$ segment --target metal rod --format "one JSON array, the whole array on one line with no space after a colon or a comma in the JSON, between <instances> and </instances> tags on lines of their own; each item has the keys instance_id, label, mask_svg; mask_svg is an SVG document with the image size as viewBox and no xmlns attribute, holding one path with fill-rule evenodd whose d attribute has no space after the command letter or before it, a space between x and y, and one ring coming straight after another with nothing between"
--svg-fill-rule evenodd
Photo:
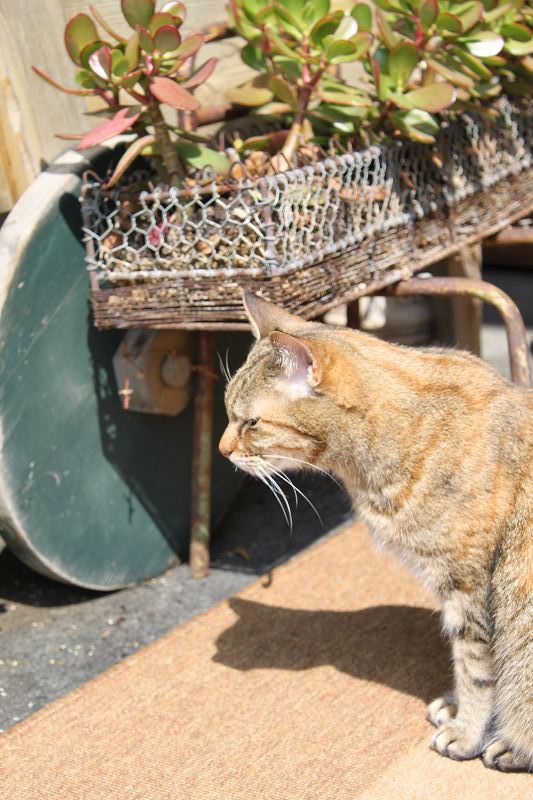
<instances>
[{"instance_id":1,"label":"metal rod","mask_svg":"<svg viewBox=\"0 0 533 800\"><path fill-rule=\"evenodd\" d=\"M496 307L502 318L506 328L512 380L517 384L524 387L530 387L530 374L528 344L524 323L518 308L509 296L497 287L485 281L474 279L455 277L429 277L427 278L412 278L398 283L380 292L390 296L401 297L416 295L464 295L475 297Z\"/></svg>"},{"instance_id":2,"label":"metal rod","mask_svg":"<svg viewBox=\"0 0 533 800\"><path fill-rule=\"evenodd\" d=\"M198 358L194 405L193 455L192 464L191 533L189 562L192 575L196 578L203 578L208 574L209 564L210 519L211 511L212 447L214 380L215 376L214 367L215 344L213 332L202 331L197 334Z\"/></svg>"}]
</instances>

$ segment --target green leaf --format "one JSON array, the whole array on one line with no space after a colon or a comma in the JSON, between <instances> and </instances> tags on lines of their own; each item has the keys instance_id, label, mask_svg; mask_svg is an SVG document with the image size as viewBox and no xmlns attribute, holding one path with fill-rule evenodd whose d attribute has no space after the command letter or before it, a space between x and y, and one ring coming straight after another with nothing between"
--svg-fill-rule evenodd
<instances>
[{"instance_id":1,"label":"green leaf","mask_svg":"<svg viewBox=\"0 0 533 800\"><path fill-rule=\"evenodd\" d=\"M125 51L125 55L128 61L129 66L130 70L135 70L139 63L140 48L139 50L139 36L138 32L134 32L128 40L126 44Z\"/></svg>"},{"instance_id":2,"label":"green leaf","mask_svg":"<svg viewBox=\"0 0 533 800\"><path fill-rule=\"evenodd\" d=\"M176 20L171 14L158 12L153 15L147 28L149 32L154 37L156 32L159 28L169 25L176 30Z\"/></svg>"},{"instance_id":3,"label":"green leaf","mask_svg":"<svg viewBox=\"0 0 533 800\"><path fill-rule=\"evenodd\" d=\"M415 7L418 13L418 16L423 27L426 32L431 28L438 16L439 10L439 6L437 0L417 0Z\"/></svg>"},{"instance_id":4,"label":"green leaf","mask_svg":"<svg viewBox=\"0 0 533 800\"><path fill-rule=\"evenodd\" d=\"M105 188L110 188L116 184L124 174L128 168L142 152L146 147L155 143L157 138L153 135L146 135L135 140L126 150L118 162L110 178L105 185Z\"/></svg>"},{"instance_id":5,"label":"green leaf","mask_svg":"<svg viewBox=\"0 0 533 800\"><path fill-rule=\"evenodd\" d=\"M88 45L99 39L97 30L91 18L86 14L81 13L74 16L67 24L65 29L64 38L66 48L69 55L74 62L79 65L81 64L80 55L82 49Z\"/></svg>"},{"instance_id":6,"label":"green leaf","mask_svg":"<svg viewBox=\"0 0 533 800\"><path fill-rule=\"evenodd\" d=\"M443 82L436 83L402 94L392 93L389 95L395 104L406 109L420 109L429 112L437 113L452 105L456 98L456 90L451 84Z\"/></svg>"},{"instance_id":7,"label":"green leaf","mask_svg":"<svg viewBox=\"0 0 533 800\"><path fill-rule=\"evenodd\" d=\"M504 39L497 33L489 31L481 31L465 41L465 45L471 55L480 58L494 56L498 54L503 48L504 44Z\"/></svg>"},{"instance_id":8,"label":"green leaf","mask_svg":"<svg viewBox=\"0 0 533 800\"><path fill-rule=\"evenodd\" d=\"M270 78L268 74L257 75L253 80L247 82L241 86L229 89L226 93L229 98L234 102L240 105L251 107L261 106L265 103L272 101L274 96L272 90L267 86Z\"/></svg>"},{"instance_id":9,"label":"green leaf","mask_svg":"<svg viewBox=\"0 0 533 800\"><path fill-rule=\"evenodd\" d=\"M347 40L339 39L331 41L328 45L325 52L325 56L331 64L336 64L355 60L355 54L357 51L357 47L353 41Z\"/></svg>"},{"instance_id":10,"label":"green leaf","mask_svg":"<svg viewBox=\"0 0 533 800\"><path fill-rule=\"evenodd\" d=\"M317 21L326 16L330 11L330 0L305 0L303 7L302 16L307 25L311 27L315 25Z\"/></svg>"},{"instance_id":11,"label":"green leaf","mask_svg":"<svg viewBox=\"0 0 533 800\"><path fill-rule=\"evenodd\" d=\"M85 89L94 89L97 85L93 75L90 71L85 69L82 69L77 72L75 77L75 81Z\"/></svg>"},{"instance_id":12,"label":"green leaf","mask_svg":"<svg viewBox=\"0 0 533 800\"><path fill-rule=\"evenodd\" d=\"M302 37L305 27L302 20L300 20L287 10L278 0L274 0L274 9L279 22L280 27L292 36L299 41Z\"/></svg>"},{"instance_id":13,"label":"green leaf","mask_svg":"<svg viewBox=\"0 0 533 800\"><path fill-rule=\"evenodd\" d=\"M484 13L484 9L482 3L478 2L472 2L470 3L465 3L461 6L461 10L456 10L455 13L459 18L464 32L466 32L475 26L482 18Z\"/></svg>"},{"instance_id":14,"label":"green leaf","mask_svg":"<svg viewBox=\"0 0 533 800\"><path fill-rule=\"evenodd\" d=\"M323 42L326 37L333 35L336 31L344 15L341 10L331 13L319 20L312 29L310 33L310 39L316 46L321 47L323 46Z\"/></svg>"},{"instance_id":15,"label":"green leaf","mask_svg":"<svg viewBox=\"0 0 533 800\"><path fill-rule=\"evenodd\" d=\"M258 115L265 116L276 116L288 113L292 111L290 104L274 101L273 102L267 103L256 110L254 113Z\"/></svg>"},{"instance_id":16,"label":"green leaf","mask_svg":"<svg viewBox=\"0 0 533 800\"><path fill-rule=\"evenodd\" d=\"M164 3L161 9L161 13L166 13L170 14L174 17L178 17L181 21L185 21L187 14L185 5L181 2L176 2L172 0L168 2Z\"/></svg>"},{"instance_id":17,"label":"green leaf","mask_svg":"<svg viewBox=\"0 0 533 800\"><path fill-rule=\"evenodd\" d=\"M121 6L123 14L131 28L136 29L139 25L147 29L155 10L155 4L154 0L121 0Z\"/></svg>"},{"instance_id":18,"label":"green leaf","mask_svg":"<svg viewBox=\"0 0 533 800\"><path fill-rule=\"evenodd\" d=\"M437 120L429 113L420 109L413 109L415 110L392 112L390 115L391 121L405 134L416 141L427 143L433 143L435 140L435 136L439 131L439 126Z\"/></svg>"},{"instance_id":19,"label":"green leaf","mask_svg":"<svg viewBox=\"0 0 533 800\"><path fill-rule=\"evenodd\" d=\"M369 6L365 2L360 2L353 7L351 14L357 21L360 31L367 32L371 32L372 28L372 12Z\"/></svg>"},{"instance_id":20,"label":"green leaf","mask_svg":"<svg viewBox=\"0 0 533 800\"><path fill-rule=\"evenodd\" d=\"M402 42L392 49L389 54L388 63L389 74L398 88L403 89L419 62L419 53L417 47L413 44L409 42Z\"/></svg>"},{"instance_id":21,"label":"green leaf","mask_svg":"<svg viewBox=\"0 0 533 800\"><path fill-rule=\"evenodd\" d=\"M319 89L317 93L320 98L327 103L337 105L356 107L372 107L372 102L369 97L362 92L357 94L356 93L350 94L340 91L334 91L330 89Z\"/></svg>"},{"instance_id":22,"label":"green leaf","mask_svg":"<svg viewBox=\"0 0 533 800\"><path fill-rule=\"evenodd\" d=\"M162 54L173 52L179 47L181 40L180 35L176 28L166 24L157 30L154 35L154 41L156 49Z\"/></svg>"},{"instance_id":23,"label":"green leaf","mask_svg":"<svg viewBox=\"0 0 533 800\"><path fill-rule=\"evenodd\" d=\"M264 70L266 67L266 62L264 54L261 49L262 48L256 46L251 43L247 43L243 48L241 52L241 58L245 64L255 70L260 71Z\"/></svg>"},{"instance_id":24,"label":"green leaf","mask_svg":"<svg viewBox=\"0 0 533 800\"><path fill-rule=\"evenodd\" d=\"M397 38L389 24L384 13L381 9L378 9L376 13L378 26L382 39L388 48L391 49L397 45Z\"/></svg>"},{"instance_id":25,"label":"green leaf","mask_svg":"<svg viewBox=\"0 0 533 800\"><path fill-rule=\"evenodd\" d=\"M83 67L87 69L90 68L90 64L89 60L93 54L103 47L108 45L100 41L94 41L84 47L80 52L80 62Z\"/></svg>"},{"instance_id":26,"label":"green leaf","mask_svg":"<svg viewBox=\"0 0 533 800\"><path fill-rule=\"evenodd\" d=\"M500 33L505 37L521 42L529 42L532 38L532 32L525 25L517 23L509 23L501 26Z\"/></svg>"},{"instance_id":27,"label":"green leaf","mask_svg":"<svg viewBox=\"0 0 533 800\"><path fill-rule=\"evenodd\" d=\"M118 49L114 49L111 54L111 69L112 75L118 77L116 78L121 78L126 75L129 71L129 64L128 60L122 52Z\"/></svg>"},{"instance_id":28,"label":"green leaf","mask_svg":"<svg viewBox=\"0 0 533 800\"><path fill-rule=\"evenodd\" d=\"M436 26L438 31L443 32L447 31L456 34L463 33L463 27L460 18L454 14L447 12L443 12L437 17Z\"/></svg>"},{"instance_id":29,"label":"green leaf","mask_svg":"<svg viewBox=\"0 0 533 800\"><path fill-rule=\"evenodd\" d=\"M473 55L460 47L453 47L451 51L454 56L465 66L481 79L488 79L491 77L491 73L483 63L483 62Z\"/></svg>"},{"instance_id":30,"label":"green leaf","mask_svg":"<svg viewBox=\"0 0 533 800\"><path fill-rule=\"evenodd\" d=\"M210 166L216 171L217 175L225 175L229 173L231 167L231 163L227 156L223 153L212 149L200 144L184 142L177 142L176 148L181 158L188 163L197 168L200 169Z\"/></svg>"},{"instance_id":31,"label":"green leaf","mask_svg":"<svg viewBox=\"0 0 533 800\"><path fill-rule=\"evenodd\" d=\"M533 41L527 42L523 42L508 40L505 45L505 51L515 56L525 56L530 55L533 51Z\"/></svg>"},{"instance_id":32,"label":"green leaf","mask_svg":"<svg viewBox=\"0 0 533 800\"><path fill-rule=\"evenodd\" d=\"M138 25L138 33L140 46L144 52L151 54L154 51L155 45L154 41L148 30Z\"/></svg>"},{"instance_id":33,"label":"green leaf","mask_svg":"<svg viewBox=\"0 0 533 800\"><path fill-rule=\"evenodd\" d=\"M274 75L268 82L268 87L278 99L285 103L289 104L292 108L296 108L297 102L297 97L295 92L288 82L281 78Z\"/></svg>"},{"instance_id":34,"label":"green leaf","mask_svg":"<svg viewBox=\"0 0 533 800\"><path fill-rule=\"evenodd\" d=\"M472 78L457 70L434 59L427 58L428 66L438 74L455 85L465 89L469 89L473 87L475 82Z\"/></svg>"}]
</instances>

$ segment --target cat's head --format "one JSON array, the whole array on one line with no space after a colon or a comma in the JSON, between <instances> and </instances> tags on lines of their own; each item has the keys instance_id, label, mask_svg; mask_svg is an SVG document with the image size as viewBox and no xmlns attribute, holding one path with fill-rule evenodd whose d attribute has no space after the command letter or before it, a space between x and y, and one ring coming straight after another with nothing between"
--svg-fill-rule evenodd
<instances>
[{"instance_id":1,"label":"cat's head","mask_svg":"<svg viewBox=\"0 0 533 800\"><path fill-rule=\"evenodd\" d=\"M219 450L238 467L260 477L278 470L297 469L306 465L320 466L329 446L333 420L332 413L336 404L336 390L343 359L332 337L336 335L329 326L307 322L249 292L244 292L244 304L256 340L245 363L228 384L225 397L229 423L220 441Z\"/></svg>"}]
</instances>

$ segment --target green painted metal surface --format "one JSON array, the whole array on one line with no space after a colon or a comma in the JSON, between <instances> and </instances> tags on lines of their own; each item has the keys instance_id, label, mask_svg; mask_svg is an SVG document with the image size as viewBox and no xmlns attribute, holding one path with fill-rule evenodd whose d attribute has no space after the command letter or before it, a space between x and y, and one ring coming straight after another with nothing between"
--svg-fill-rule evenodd
<instances>
[{"instance_id":1,"label":"green painted metal surface","mask_svg":"<svg viewBox=\"0 0 533 800\"><path fill-rule=\"evenodd\" d=\"M111 359L123 335L120 331L101 332L92 327L76 191L66 194L46 213L18 259L0 319L0 420L3 440L1 469L0 530L12 550L31 566L48 575L92 588L113 588L160 574L179 557L188 556L192 439L192 404L177 418L158 417L122 411L116 391ZM233 499L241 479L215 450L213 473L213 518L219 518ZM241 363L250 341L246 334L217 335L217 348L223 355L229 346L233 364ZM222 379L215 384L214 446L225 425Z\"/></svg>"}]
</instances>

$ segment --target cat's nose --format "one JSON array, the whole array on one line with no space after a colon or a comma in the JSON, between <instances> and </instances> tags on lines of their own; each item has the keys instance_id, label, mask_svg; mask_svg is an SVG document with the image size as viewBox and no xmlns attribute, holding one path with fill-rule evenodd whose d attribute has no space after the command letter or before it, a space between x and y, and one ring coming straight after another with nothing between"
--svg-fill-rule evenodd
<instances>
[{"instance_id":1,"label":"cat's nose","mask_svg":"<svg viewBox=\"0 0 533 800\"><path fill-rule=\"evenodd\" d=\"M220 440L219 445L219 451L224 457L229 458L235 448L235 440L234 436L227 431L225 431Z\"/></svg>"}]
</instances>

